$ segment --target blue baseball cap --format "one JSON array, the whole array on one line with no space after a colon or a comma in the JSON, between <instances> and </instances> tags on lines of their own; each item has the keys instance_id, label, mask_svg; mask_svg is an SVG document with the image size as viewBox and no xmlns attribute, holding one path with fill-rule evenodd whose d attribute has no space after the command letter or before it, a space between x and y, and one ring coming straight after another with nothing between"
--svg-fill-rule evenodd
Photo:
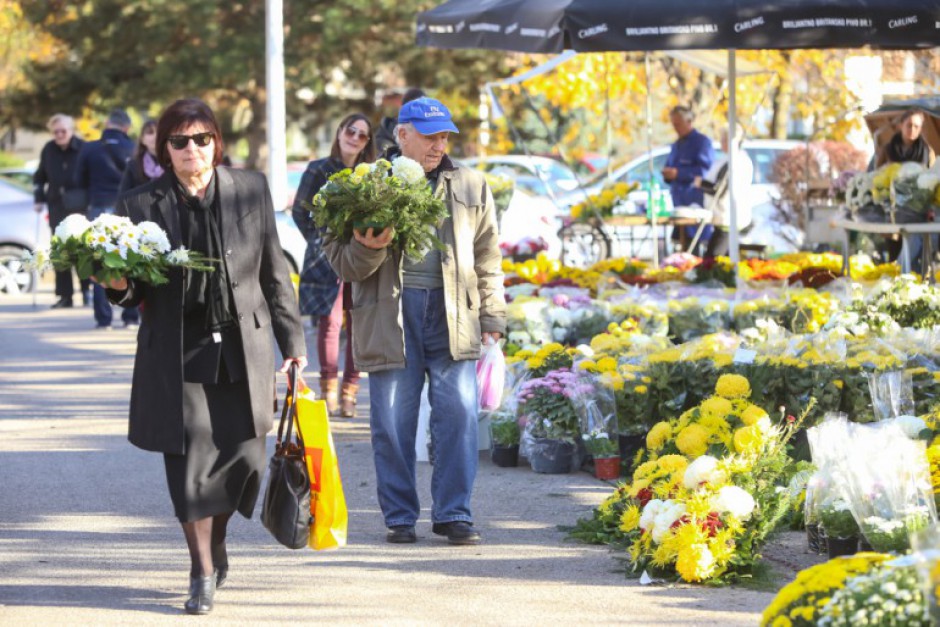
<instances>
[{"instance_id":1,"label":"blue baseball cap","mask_svg":"<svg viewBox=\"0 0 940 627\"><path fill-rule=\"evenodd\" d=\"M422 97L404 104L399 111L398 124L411 123L421 135L429 135L445 131L459 133L459 131L452 121L451 113L441 102L432 98Z\"/></svg>"}]
</instances>

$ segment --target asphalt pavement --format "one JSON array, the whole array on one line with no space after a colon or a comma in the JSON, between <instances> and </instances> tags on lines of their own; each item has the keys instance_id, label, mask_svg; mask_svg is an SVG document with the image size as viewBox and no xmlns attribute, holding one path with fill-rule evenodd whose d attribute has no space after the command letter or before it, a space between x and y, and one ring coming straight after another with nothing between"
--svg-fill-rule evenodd
<instances>
[{"instance_id":1,"label":"asphalt pavement","mask_svg":"<svg viewBox=\"0 0 940 627\"><path fill-rule=\"evenodd\" d=\"M230 574L211 615L193 620L225 624L488 625L755 625L772 594L736 588L642 586L624 575L624 564L605 548L568 542L558 525L571 525L609 494L612 487L583 472L566 475L537 475L527 468L497 469L483 453L472 506L484 543L469 547L451 546L430 531L430 465L420 462L418 472L423 508L415 545L388 545L377 501L368 430L368 381L364 379L357 418L332 421L350 515L348 547L333 551L289 550L277 545L257 519L233 518L229 533ZM161 456L135 449L126 441L126 417L136 331L125 329L95 331L91 308L49 310L54 299L47 279L33 307L31 295L0 295L0 625L173 624L180 620L188 582L188 553L168 497ZM316 390L316 364L307 371L307 380ZM315 352L308 327L309 353Z\"/></svg>"}]
</instances>

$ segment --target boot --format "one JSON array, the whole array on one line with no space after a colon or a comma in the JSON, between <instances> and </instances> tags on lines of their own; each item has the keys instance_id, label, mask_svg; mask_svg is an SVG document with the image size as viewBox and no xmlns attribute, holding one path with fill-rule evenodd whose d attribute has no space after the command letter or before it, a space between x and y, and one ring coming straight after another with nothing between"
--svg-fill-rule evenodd
<instances>
[{"instance_id":1,"label":"boot","mask_svg":"<svg viewBox=\"0 0 940 627\"><path fill-rule=\"evenodd\" d=\"M340 410L340 416L350 418L355 417L356 413L356 396L359 388L358 384L344 383L342 387Z\"/></svg>"},{"instance_id":2,"label":"boot","mask_svg":"<svg viewBox=\"0 0 940 627\"><path fill-rule=\"evenodd\" d=\"M339 409L338 394L338 379L321 379L320 382L322 398L325 400L329 415L335 415Z\"/></svg>"}]
</instances>

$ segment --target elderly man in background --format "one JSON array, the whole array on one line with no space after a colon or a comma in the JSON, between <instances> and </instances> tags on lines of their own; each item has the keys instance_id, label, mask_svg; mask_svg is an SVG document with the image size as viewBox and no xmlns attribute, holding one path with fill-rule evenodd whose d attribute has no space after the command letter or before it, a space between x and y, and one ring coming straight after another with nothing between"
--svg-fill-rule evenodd
<instances>
[{"instance_id":1,"label":"elderly man in background","mask_svg":"<svg viewBox=\"0 0 940 627\"><path fill-rule=\"evenodd\" d=\"M475 368L483 343L497 341L505 331L505 301L493 197L481 173L456 165L446 154L449 135L458 131L447 108L437 100L421 97L402 106L395 135L402 154L422 165L430 185L447 206L450 214L435 230L446 249L431 249L421 261L409 261L393 243L393 229L356 231L348 244L328 236L325 248L331 263L342 280L352 282L353 317L357 333L354 344L354 361L359 368L370 373L371 430L379 500L387 529L386 541L393 543L414 543L417 539L415 525L421 511L416 484L416 437L421 393L427 376L429 384L430 428L436 456L431 483L433 532L458 545L477 544L482 539L473 526L470 500L477 467L478 415Z\"/></svg>"},{"instance_id":2,"label":"elderly man in background","mask_svg":"<svg viewBox=\"0 0 940 627\"><path fill-rule=\"evenodd\" d=\"M663 178L670 186L670 192L674 206L704 206L703 191L694 185L695 180L704 176L710 169L714 160L714 149L711 140L693 127L694 115L690 108L683 106L675 106L670 113L670 121L678 137L673 144L662 171ZM707 241L713 229L709 225L703 232L702 238ZM686 227L690 236L694 233L695 227ZM683 227L677 227L672 237L678 239L678 229Z\"/></svg>"},{"instance_id":3,"label":"elderly man in background","mask_svg":"<svg viewBox=\"0 0 940 627\"><path fill-rule=\"evenodd\" d=\"M44 205L48 206L49 225L53 232L58 225L69 214L85 212L86 199L82 190L73 189L72 177L80 150L84 142L74 135L74 119L68 115L57 113L48 120L47 127L54 137L42 148L39 164L33 177L35 208L40 213ZM56 271L55 294L58 298L52 308L73 308L73 287L72 270ZM89 291L90 281L84 280L80 282L83 306L89 304L90 296Z\"/></svg>"}]
</instances>

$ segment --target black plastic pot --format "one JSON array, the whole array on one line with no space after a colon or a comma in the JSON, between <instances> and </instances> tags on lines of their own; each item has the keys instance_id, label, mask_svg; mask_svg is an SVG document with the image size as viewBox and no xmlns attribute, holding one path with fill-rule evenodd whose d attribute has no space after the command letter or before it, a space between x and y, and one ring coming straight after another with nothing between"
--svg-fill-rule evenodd
<instances>
[{"instance_id":1,"label":"black plastic pot","mask_svg":"<svg viewBox=\"0 0 940 627\"><path fill-rule=\"evenodd\" d=\"M560 440L542 439L535 439L529 455L529 460L532 470L537 473L548 474L564 474L572 472L577 469L575 465L576 447L574 443Z\"/></svg>"},{"instance_id":2,"label":"black plastic pot","mask_svg":"<svg viewBox=\"0 0 940 627\"><path fill-rule=\"evenodd\" d=\"M504 446L498 445L494 445L491 451L491 459L496 466L501 467L514 467L518 466L519 456L519 445Z\"/></svg>"},{"instance_id":3,"label":"black plastic pot","mask_svg":"<svg viewBox=\"0 0 940 627\"><path fill-rule=\"evenodd\" d=\"M827 537L827 549L829 558L831 559L836 557L853 555L858 552L859 538L855 536L848 538L839 538Z\"/></svg>"},{"instance_id":4,"label":"black plastic pot","mask_svg":"<svg viewBox=\"0 0 940 627\"><path fill-rule=\"evenodd\" d=\"M618 441L621 459L626 461L628 465L632 465L634 457L639 450L645 447L646 439L645 435L624 435L622 434L618 436Z\"/></svg>"}]
</instances>

